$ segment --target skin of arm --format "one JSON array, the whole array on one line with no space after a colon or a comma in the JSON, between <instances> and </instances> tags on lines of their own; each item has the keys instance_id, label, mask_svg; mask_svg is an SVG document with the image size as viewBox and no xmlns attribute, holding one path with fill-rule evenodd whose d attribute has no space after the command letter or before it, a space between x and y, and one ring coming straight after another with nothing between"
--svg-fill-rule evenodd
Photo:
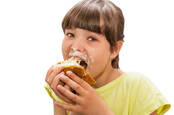
<instances>
[{"instance_id":1,"label":"skin of arm","mask_svg":"<svg viewBox=\"0 0 174 115\"><path fill-rule=\"evenodd\" d=\"M67 115L66 112L66 110L59 107L54 104L54 115ZM53 103L54 103L54 102L53 101Z\"/></svg>"}]
</instances>

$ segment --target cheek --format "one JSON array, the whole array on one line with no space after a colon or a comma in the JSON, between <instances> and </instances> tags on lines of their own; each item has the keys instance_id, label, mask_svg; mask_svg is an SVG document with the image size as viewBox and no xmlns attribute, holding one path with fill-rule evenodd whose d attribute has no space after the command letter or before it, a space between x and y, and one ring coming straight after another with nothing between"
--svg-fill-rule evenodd
<instances>
[{"instance_id":1,"label":"cheek","mask_svg":"<svg viewBox=\"0 0 174 115\"><path fill-rule=\"evenodd\" d=\"M101 65L101 67L103 63L104 64L108 62L110 54L109 52L109 48L104 47L100 46L100 47L90 49L89 58L92 65L93 66Z\"/></svg>"},{"instance_id":2,"label":"cheek","mask_svg":"<svg viewBox=\"0 0 174 115\"><path fill-rule=\"evenodd\" d=\"M62 53L64 58L67 57L70 47L70 43L69 43L65 40L63 40L62 45Z\"/></svg>"},{"instance_id":3,"label":"cheek","mask_svg":"<svg viewBox=\"0 0 174 115\"><path fill-rule=\"evenodd\" d=\"M93 55L89 57L94 58L98 58L99 60L104 58L108 58L108 57L110 54L110 47L109 43L104 43L100 44L97 44L92 47L91 46L87 48L88 50L89 52L90 50L90 54ZM97 61L96 59L95 61Z\"/></svg>"}]
</instances>

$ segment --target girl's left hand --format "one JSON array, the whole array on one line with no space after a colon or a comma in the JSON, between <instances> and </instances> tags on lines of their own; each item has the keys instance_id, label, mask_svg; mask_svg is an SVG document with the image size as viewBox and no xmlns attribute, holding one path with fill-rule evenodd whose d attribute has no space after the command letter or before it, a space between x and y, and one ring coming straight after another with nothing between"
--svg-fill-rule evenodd
<instances>
[{"instance_id":1,"label":"girl's left hand","mask_svg":"<svg viewBox=\"0 0 174 115\"><path fill-rule=\"evenodd\" d=\"M70 71L69 71L65 74L67 75L63 74L60 76L60 80L62 81L74 90L78 94L75 94L65 88L60 85L57 86L58 91L64 96L68 98L68 99L73 101L73 104L69 104L69 105L61 103L57 101L55 101L55 105L56 105L62 108L79 114L88 115L113 115L113 114L110 109L109 109L104 101L96 92L90 85L86 82ZM66 101L65 99L64 101Z\"/></svg>"}]
</instances>

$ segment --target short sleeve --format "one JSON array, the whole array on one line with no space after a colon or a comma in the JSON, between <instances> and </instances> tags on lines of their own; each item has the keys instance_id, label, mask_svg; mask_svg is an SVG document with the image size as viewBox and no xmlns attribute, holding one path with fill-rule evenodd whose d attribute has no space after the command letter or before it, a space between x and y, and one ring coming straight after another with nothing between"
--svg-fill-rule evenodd
<instances>
[{"instance_id":1,"label":"short sleeve","mask_svg":"<svg viewBox=\"0 0 174 115\"><path fill-rule=\"evenodd\" d=\"M56 95L53 90L52 90L48 84L47 84L44 86L49 96L53 99L63 103L68 104L62 100L57 96Z\"/></svg>"},{"instance_id":2,"label":"short sleeve","mask_svg":"<svg viewBox=\"0 0 174 115\"><path fill-rule=\"evenodd\" d=\"M149 79L143 76L139 76L135 81L132 88L133 92L132 97L133 106L131 111L131 115L149 115L156 110L157 110L157 115L162 115L170 109L170 105L160 92Z\"/></svg>"}]
</instances>

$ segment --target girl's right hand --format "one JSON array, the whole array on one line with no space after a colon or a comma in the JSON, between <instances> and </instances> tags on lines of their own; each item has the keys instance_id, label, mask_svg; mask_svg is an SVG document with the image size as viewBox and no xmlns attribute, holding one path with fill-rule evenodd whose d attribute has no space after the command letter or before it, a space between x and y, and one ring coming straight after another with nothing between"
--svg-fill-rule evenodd
<instances>
[{"instance_id":1,"label":"girl's right hand","mask_svg":"<svg viewBox=\"0 0 174 115\"><path fill-rule=\"evenodd\" d=\"M57 89L57 86L60 85L61 85L65 88L69 90L71 90L69 86L60 81L60 79L59 79L62 74L66 74L62 71L62 68L61 67L57 67L53 65L54 66L50 67L46 75L45 81L46 81L54 92L60 99L64 100L69 103L72 103L72 101L67 98L60 93Z\"/></svg>"}]
</instances>

